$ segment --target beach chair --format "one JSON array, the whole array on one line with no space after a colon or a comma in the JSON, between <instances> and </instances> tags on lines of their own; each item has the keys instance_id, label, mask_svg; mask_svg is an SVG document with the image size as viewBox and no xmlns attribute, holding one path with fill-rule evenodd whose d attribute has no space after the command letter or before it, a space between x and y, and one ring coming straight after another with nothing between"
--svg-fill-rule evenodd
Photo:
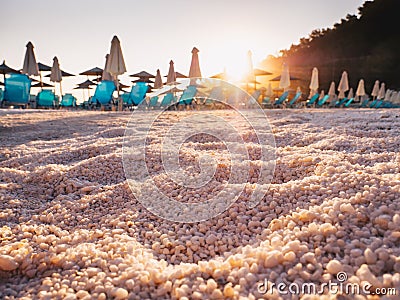
<instances>
[{"instance_id":1,"label":"beach chair","mask_svg":"<svg viewBox=\"0 0 400 300\"><path fill-rule=\"evenodd\" d=\"M262 100L261 105L261 107L264 108L271 107L271 101L270 97L266 97Z\"/></svg>"},{"instance_id":2,"label":"beach chair","mask_svg":"<svg viewBox=\"0 0 400 300\"><path fill-rule=\"evenodd\" d=\"M148 90L148 87L145 82L137 82L134 86L133 85L129 94L128 105L138 106L145 98L146 94Z\"/></svg>"},{"instance_id":3,"label":"beach chair","mask_svg":"<svg viewBox=\"0 0 400 300\"><path fill-rule=\"evenodd\" d=\"M192 104L193 100L197 93L197 89L196 86L192 85L189 85L183 92L179 99L177 104L179 105L183 105L187 106Z\"/></svg>"},{"instance_id":4,"label":"beach chair","mask_svg":"<svg viewBox=\"0 0 400 300\"><path fill-rule=\"evenodd\" d=\"M374 104L376 105L372 107L374 108L381 108L379 107L383 106L384 102L384 100L380 100L376 102L378 103Z\"/></svg>"},{"instance_id":5,"label":"beach chair","mask_svg":"<svg viewBox=\"0 0 400 300\"><path fill-rule=\"evenodd\" d=\"M321 107L325 104L330 97L330 95L326 95L316 103L316 106Z\"/></svg>"},{"instance_id":6,"label":"beach chair","mask_svg":"<svg viewBox=\"0 0 400 300\"><path fill-rule=\"evenodd\" d=\"M221 100L220 101L224 99L223 92L223 88L220 86L215 86L217 87L213 87L210 92L208 97L206 99L205 98L204 105L208 106L212 106L216 104L214 103L219 100Z\"/></svg>"},{"instance_id":7,"label":"beach chair","mask_svg":"<svg viewBox=\"0 0 400 300\"><path fill-rule=\"evenodd\" d=\"M154 96L150 98L149 103L149 108L156 108L158 106L158 102L159 98L158 96Z\"/></svg>"},{"instance_id":8,"label":"beach chair","mask_svg":"<svg viewBox=\"0 0 400 300\"><path fill-rule=\"evenodd\" d=\"M301 92L297 92L295 95L290 101L287 106L288 107L292 108L295 107L296 103L301 96L302 94Z\"/></svg>"},{"instance_id":9,"label":"beach chair","mask_svg":"<svg viewBox=\"0 0 400 300\"><path fill-rule=\"evenodd\" d=\"M124 94L120 94L120 98L122 99L124 105L129 105L129 101L130 93L122 93Z\"/></svg>"},{"instance_id":10,"label":"beach chair","mask_svg":"<svg viewBox=\"0 0 400 300\"><path fill-rule=\"evenodd\" d=\"M259 99L261 94L261 90L255 90L251 95L251 96L258 104L258 99Z\"/></svg>"},{"instance_id":11,"label":"beach chair","mask_svg":"<svg viewBox=\"0 0 400 300\"><path fill-rule=\"evenodd\" d=\"M374 100L369 104L369 108L373 108L377 103L377 102L381 100L376 99Z\"/></svg>"},{"instance_id":12,"label":"beach chair","mask_svg":"<svg viewBox=\"0 0 400 300\"><path fill-rule=\"evenodd\" d=\"M346 103L345 102L344 107L348 108L354 100L354 96L353 98L348 99Z\"/></svg>"},{"instance_id":13,"label":"beach chair","mask_svg":"<svg viewBox=\"0 0 400 300\"><path fill-rule=\"evenodd\" d=\"M333 99L329 102L328 107L331 108L337 107L340 102L341 101L336 98Z\"/></svg>"},{"instance_id":14,"label":"beach chair","mask_svg":"<svg viewBox=\"0 0 400 300\"><path fill-rule=\"evenodd\" d=\"M346 97L344 98L339 101L338 102L335 106L338 107L342 107L349 99Z\"/></svg>"},{"instance_id":15,"label":"beach chair","mask_svg":"<svg viewBox=\"0 0 400 300\"><path fill-rule=\"evenodd\" d=\"M30 99L30 95L31 81L27 75L23 74L10 74L9 78L5 78L5 83L4 81L5 88L3 98L1 102L1 106L16 105L26 107Z\"/></svg>"},{"instance_id":16,"label":"beach chair","mask_svg":"<svg viewBox=\"0 0 400 300\"><path fill-rule=\"evenodd\" d=\"M368 104L370 100L368 97L367 99L366 99L361 103L360 108L367 108L368 106Z\"/></svg>"},{"instance_id":17,"label":"beach chair","mask_svg":"<svg viewBox=\"0 0 400 300\"><path fill-rule=\"evenodd\" d=\"M64 95L63 95L62 99L60 103L60 106L63 107L75 107L76 105L76 99L72 94L68 93Z\"/></svg>"},{"instance_id":18,"label":"beach chair","mask_svg":"<svg viewBox=\"0 0 400 300\"><path fill-rule=\"evenodd\" d=\"M116 87L113 81L103 80L97 86L94 95L88 100L89 107L94 105L98 106L99 105L105 106L107 105L111 105L113 100L113 93L116 89Z\"/></svg>"},{"instance_id":19,"label":"beach chair","mask_svg":"<svg viewBox=\"0 0 400 300\"><path fill-rule=\"evenodd\" d=\"M278 98L273 105L275 107L283 106L285 101L287 100L288 96L288 91L285 92Z\"/></svg>"},{"instance_id":20,"label":"beach chair","mask_svg":"<svg viewBox=\"0 0 400 300\"><path fill-rule=\"evenodd\" d=\"M311 106L315 105L315 104L319 97L319 95L317 92L316 94L312 96L310 100L305 103L306 108L307 107L311 107Z\"/></svg>"},{"instance_id":21,"label":"beach chair","mask_svg":"<svg viewBox=\"0 0 400 300\"><path fill-rule=\"evenodd\" d=\"M167 108L174 104L175 104L176 98L172 93L169 93L165 94L161 102L160 107L165 108Z\"/></svg>"},{"instance_id":22,"label":"beach chair","mask_svg":"<svg viewBox=\"0 0 400 300\"><path fill-rule=\"evenodd\" d=\"M49 90L42 90L41 93L40 91L36 97L37 108L52 108L56 107L58 101L58 97L55 95L53 91Z\"/></svg>"}]
</instances>

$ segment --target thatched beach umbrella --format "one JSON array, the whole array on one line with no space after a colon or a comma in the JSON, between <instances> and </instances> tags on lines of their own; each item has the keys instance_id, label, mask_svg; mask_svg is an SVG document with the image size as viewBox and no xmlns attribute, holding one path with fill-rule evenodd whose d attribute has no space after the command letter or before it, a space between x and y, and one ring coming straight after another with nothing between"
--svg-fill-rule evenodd
<instances>
[{"instance_id":1,"label":"thatched beach umbrella","mask_svg":"<svg viewBox=\"0 0 400 300\"><path fill-rule=\"evenodd\" d=\"M122 75L126 72L126 68L123 56L121 47L120 42L117 36L114 36L111 43L110 56L109 56L107 65L105 69L107 73L108 71L113 77L114 75L116 82L117 80L117 92L119 100L119 110L122 110L122 99L119 98L119 90L118 75Z\"/></svg>"},{"instance_id":2,"label":"thatched beach umbrella","mask_svg":"<svg viewBox=\"0 0 400 300\"><path fill-rule=\"evenodd\" d=\"M5 80L5 75L7 74L14 73L18 73L20 72L6 65L5 60L3 60L3 62L0 66L0 74L3 74L3 80Z\"/></svg>"},{"instance_id":3,"label":"thatched beach umbrella","mask_svg":"<svg viewBox=\"0 0 400 300\"><path fill-rule=\"evenodd\" d=\"M79 73L79 75L94 76L101 76L103 72L103 69L102 69L98 67L93 67L95 68L92 68L86 71Z\"/></svg>"},{"instance_id":4,"label":"thatched beach umbrella","mask_svg":"<svg viewBox=\"0 0 400 300\"><path fill-rule=\"evenodd\" d=\"M147 78L155 78L155 76L146 71L141 71L139 72L128 76L132 77Z\"/></svg>"},{"instance_id":5,"label":"thatched beach umbrella","mask_svg":"<svg viewBox=\"0 0 400 300\"><path fill-rule=\"evenodd\" d=\"M51 69L50 80L50 81L55 82L59 82L60 86L60 94L62 98L62 75L57 57L55 56L53 59L53 64Z\"/></svg>"},{"instance_id":6,"label":"thatched beach umbrella","mask_svg":"<svg viewBox=\"0 0 400 300\"><path fill-rule=\"evenodd\" d=\"M55 86L41 81L40 81L35 84L30 86L33 87L39 87L43 89L44 88L48 88L53 87Z\"/></svg>"},{"instance_id":7,"label":"thatched beach umbrella","mask_svg":"<svg viewBox=\"0 0 400 300\"><path fill-rule=\"evenodd\" d=\"M371 95L372 95L374 99L378 96L379 92L379 80L376 80L372 90Z\"/></svg>"},{"instance_id":8,"label":"thatched beach umbrella","mask_svg":"<svg viewBox=\"0 0 400 300\"><path fill-rule=\"evenodd\" d=\"M343 71L339 84L337 89L339 92L338 98L341 99L345 98L345 92L349 90L349 88L348 75L346 71Z\"/></svg>"},{"instance_id":9,"label":"thatched beach umbrella","mask_svg":"<svg viewBox=\"0 0 400 300\"><path fill-rule=\"evenodd\" d=\"M95 86L97 84L93 82L92 81L87 79L87 80L81 83L77 84L77 87L73 88L76 89L82 89L83 96L83 100L85 98L84 91L85 90L87 90L88 96L89 98L90 96L90 92L91 86Z\"/></svg>"}]
</instances>

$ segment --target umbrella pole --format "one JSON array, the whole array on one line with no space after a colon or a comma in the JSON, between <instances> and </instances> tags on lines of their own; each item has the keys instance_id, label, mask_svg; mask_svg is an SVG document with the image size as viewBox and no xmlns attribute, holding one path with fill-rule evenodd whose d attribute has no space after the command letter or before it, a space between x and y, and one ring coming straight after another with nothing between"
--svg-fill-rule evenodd
<instances>
[{"instance_id":1,"label":"umbrella pole","mask_svg":"<svg viewBox=\"0 0 400 300\"><path fill-rule=\"evenodd\" d=\"M120 94L119 85L118 76L116 76L117 90L118 107L118 111L122 111L122 99L120 99Z\"/></svg>"},{"instance_id":2,"label":"umbrella pole","mask_svg":"<svg viewBox=\"0 0 400 300\"><path fill-rule=\"evenodd\" d=\"M40 80L41 90L43 90L43 84L42 79L42 75L41 71L39 72Z\"/></svg>"}]
</instances>

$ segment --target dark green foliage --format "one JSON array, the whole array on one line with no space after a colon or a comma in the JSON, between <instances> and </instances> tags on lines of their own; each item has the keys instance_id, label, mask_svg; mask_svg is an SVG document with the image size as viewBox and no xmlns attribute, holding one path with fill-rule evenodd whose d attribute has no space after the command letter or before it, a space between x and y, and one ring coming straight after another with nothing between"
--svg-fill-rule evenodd
<instances>
[{"instance_id":1,"label":"dark green foliage","mask_svg":"<svg viewBox=\"0 0 400 300\"><path fill-rule=\"evenodd\" d=\"M292 70L296 70L299 75L308 77L311 73L311 69L315 66L319 68L321 86L329 87L329 82L333 80L337 82L340 78L342 71L348 71L351 86L356 87L360 78L365 79L367 91L371 90L372 86L377 79L386 83L387 88L400 89L400 0L376 0L366 2L359 9L359 16L349 15L331 28L313 31L308 38L302 38L299 44L291 46L290 50L281 50L281 57L275 59L287 61Z\"/></svg>"}]
</instances>

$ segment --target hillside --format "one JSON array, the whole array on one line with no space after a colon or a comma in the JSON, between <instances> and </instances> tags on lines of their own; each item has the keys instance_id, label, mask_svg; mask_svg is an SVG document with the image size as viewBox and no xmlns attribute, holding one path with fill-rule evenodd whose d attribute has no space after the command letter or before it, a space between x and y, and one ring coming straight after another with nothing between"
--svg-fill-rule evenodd
<instances>
[{"instance_id":1,"label":"hillside","mask_svg":"<svg viewBox=\"0 0 400 300\"><path fill-rule=\"evenodd\" d=\"M359 9L358 15L348 15L330 28L324 29L317 29L310 33L307 38L302 38L298 44L294 44L288 49L280 51L281 55L277 57L269 56L261 65L277 72L283 62L289 63L291 74L304 79L297 84L307 90L312 67L318 67L320 75L320 88L327 90L330 82L334 80L337 84L344 69L349 73L350 86L355 87L360 78L365 79L367 91L371 89L375 79L385 83L388 88L400 89L400 45L399 24L400 0L376 0L365 2Z\"/></svg>"}]
</instances>

